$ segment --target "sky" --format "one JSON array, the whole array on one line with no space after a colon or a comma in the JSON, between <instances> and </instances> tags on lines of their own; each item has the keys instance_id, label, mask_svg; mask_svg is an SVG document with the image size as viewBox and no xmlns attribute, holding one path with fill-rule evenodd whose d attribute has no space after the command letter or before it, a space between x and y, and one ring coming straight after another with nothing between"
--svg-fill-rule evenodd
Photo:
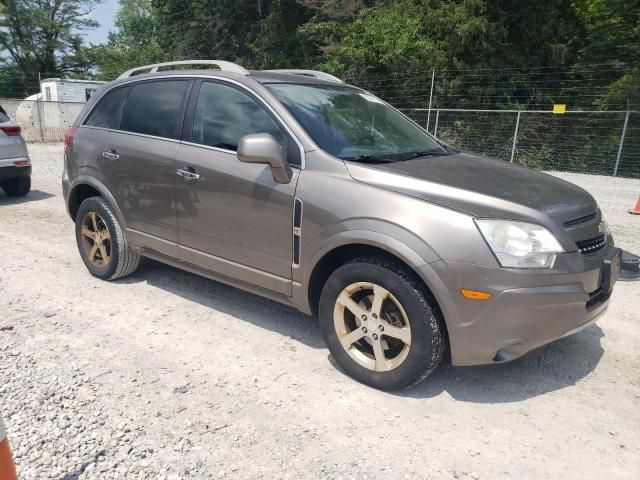
<instances>
[{"instance_id":1,"label":"sky","mask_svg":"<svg viewBox=\"0 0 640 480\"><path fill-rule=\"evenodd\" d=\"M105 0L102 4L98 5L88 17L100 23L100 27L97 29L87 31L84 38L87 43L100 44L106 43L108 32L115 29L114 24L115 16L119 8L119 0Z\"/></svg>"}]
</instances>

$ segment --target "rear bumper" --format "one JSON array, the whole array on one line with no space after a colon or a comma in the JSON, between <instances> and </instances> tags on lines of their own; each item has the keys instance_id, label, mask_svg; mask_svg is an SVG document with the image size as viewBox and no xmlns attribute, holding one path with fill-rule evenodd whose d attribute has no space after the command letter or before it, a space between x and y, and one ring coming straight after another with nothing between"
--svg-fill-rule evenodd
<instances>
[{"instance_id":1,"label":"rear bumper","mask_svg":"<svg viewBox=\"0 0 640 480\"><path fill-rule=\"evenodd\" d=\"M472 365L496 363L513 360L541 346L578 331L592 323L606 311L613 286L617 279L620 267L620 252L609 238L609 244L595 255L587 256L577 252L565 254L557 260L554 269L541 271L514 270L449 262L438 262L432 265L451 292L453 308L445 313L451 348L453 365ZM487 301L467 300L458 293L461 288L480 290L492 293L492 298Z\"/></svg>"},{"instance_id":2,"label":"rear bumper","mask_svg":"<svg viewBox=\"0 0 640 480\"><path fill-rule=\"evenodd\" d=\"M4 159L0 160L0 181L21 177L31 176L32 170L31 164L25 165L16 165L15 162L29 162L29 158L15 158L13 159Z\"/></svg>"}]
</instances>

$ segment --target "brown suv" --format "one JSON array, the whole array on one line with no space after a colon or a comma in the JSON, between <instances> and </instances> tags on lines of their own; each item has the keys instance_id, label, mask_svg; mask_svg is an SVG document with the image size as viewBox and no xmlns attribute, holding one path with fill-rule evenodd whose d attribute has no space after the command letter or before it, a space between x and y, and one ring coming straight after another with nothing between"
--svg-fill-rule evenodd
<instances>
[{"instance_id":1,"label":"brown suv","mask_svg":"<svg viewBox=\"0 0 640 480\"><path fill-rule=\"evenodd\" d=\"M326 343L341 368L358 380L381 389L405 388L428 376L439 364L448 345L455 366L510 361L537 347L583 328L605 311L619 271L620 256L594 199L579 187L538 172L457 150L441 142L379 98L319 71L249 71L229 62L199 61L155 65L134 69L95 93L67 135L63 184L68 211L76 224L77 243L84 263L93 275L110 281L133 273L142 255L255 293L319 316ZM186 63L213 64L220 70L161 70Z\"/></svg>"}]
</instances>

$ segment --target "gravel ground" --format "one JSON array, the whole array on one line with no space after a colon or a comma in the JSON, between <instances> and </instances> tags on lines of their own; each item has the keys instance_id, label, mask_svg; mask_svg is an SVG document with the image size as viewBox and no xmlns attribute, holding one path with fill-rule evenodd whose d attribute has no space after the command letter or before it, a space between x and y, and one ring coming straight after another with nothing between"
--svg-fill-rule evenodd
<instances>
[{"instance_id":1,"label":"gravel ground","mask_svg":"<svg viewBox=\"0 0 640 480\"><path fill-rule=\"evenodd\" d=\"M524 479L640 478L640 283L618 283L609 312L594 326L510 364L469 368L441 367L429 380L412 390L397 394L375 391L350 380L333 365L314 319L272 302L148 260L133 277L109 284L89 276L77 253L71 223L64 210L60 189L61 145L31 145L34 173L32 193L22 201L0 196L0 402L21 479L38 479L381 478ZM599 200L620 245L640 253L640 218L626 214L640 193L640 181L563 173L561 177L585 187Z\"/></svg>"}]
</instances>

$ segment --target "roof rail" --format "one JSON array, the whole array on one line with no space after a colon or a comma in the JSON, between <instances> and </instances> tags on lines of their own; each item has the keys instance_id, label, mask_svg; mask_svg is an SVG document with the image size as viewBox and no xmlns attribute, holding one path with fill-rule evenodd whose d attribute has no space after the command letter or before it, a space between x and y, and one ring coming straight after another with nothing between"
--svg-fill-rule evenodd
<instances>
[{"instance_id":1,"label":"roof rail","mask_svg":"<svg viewBox=\"0 0 640 480\"><path fill-rule=\"evenodd\" d=\"M231 62L219 60L185 60L183 61L177 61L152 64L134 68L127 71L118 77L119 79L126 78L142 73L155 73L162 67L181 65L216 65L220 70L237 73L245 75L249 75L249 72L241 66Z\"/></svg>"},{"instance_id":2,"label":"roof rail","mask_svg":"<svg viewBox=\"0 0 640 480\"><path fill-rule=\"evenodd\" d=\"M298 69L276 69L272 70L264 70L265 72L284 73L305 76L315 78L322 80L344 83L341 79L327 73L321 71Z\"/></svg>"}]
</instances>

